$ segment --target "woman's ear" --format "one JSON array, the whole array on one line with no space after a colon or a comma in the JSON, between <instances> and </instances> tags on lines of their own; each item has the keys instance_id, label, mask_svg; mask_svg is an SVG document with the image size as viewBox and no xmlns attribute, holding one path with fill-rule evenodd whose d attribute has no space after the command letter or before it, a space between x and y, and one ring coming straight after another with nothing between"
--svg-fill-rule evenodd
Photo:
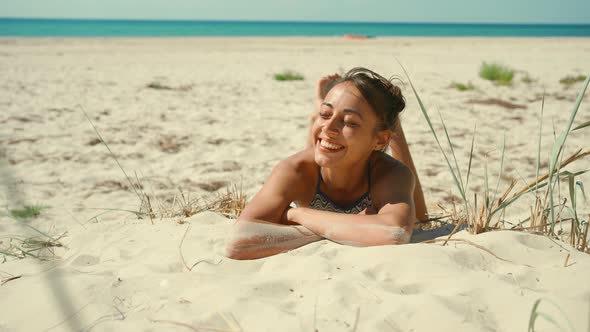
<instances>
[{"instance_id":1,"label":"woman's ear","mask_svg":"<svg viewBox=\"0 0 590 332\"><path fill-rule=\"evenodd\" d=\"M389 143L392 137L392 131L389 129L385 129L387 130L382 130L378 131L377 136L377 141L373 149L375 150L382 151L386 149L389 145Z\"/></svg>"}]
</instances>

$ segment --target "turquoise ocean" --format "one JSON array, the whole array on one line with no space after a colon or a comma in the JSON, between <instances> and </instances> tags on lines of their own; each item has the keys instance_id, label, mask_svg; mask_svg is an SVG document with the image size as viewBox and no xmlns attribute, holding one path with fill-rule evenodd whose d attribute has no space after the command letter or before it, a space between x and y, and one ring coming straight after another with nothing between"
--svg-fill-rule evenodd
<instances>
[{"instance_id":1,"label":"turquoise ocean","mask_svg":"<svg viewBox=\"0 0 590 332\"><path fill-rule=\"evenodd\" d=\"M148 20L89 20L67 19L26 19L0 18L0 36L29 37L170 37L193 36L341 36L345 34L353 34L369 36L475 36L540 37L556 36L585 37L590 36L590 24L585 25L513 24L475 24L421 23L356 23L334 22L295 22L261 21L170 21Z\"/></svg>"}]
</instances>

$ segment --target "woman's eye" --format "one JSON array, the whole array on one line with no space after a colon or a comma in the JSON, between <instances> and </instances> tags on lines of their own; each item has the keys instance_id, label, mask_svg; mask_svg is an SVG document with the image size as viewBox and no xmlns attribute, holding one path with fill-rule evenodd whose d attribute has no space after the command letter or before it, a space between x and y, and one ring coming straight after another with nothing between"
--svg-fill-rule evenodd
<instances>
[{"instance_id":1,"label":"woman's eye","mask_svg":"<svg viewBox=\"0 0 590 332\"><path fill-rule=\"evenodd\" d=\"M358 124L352 122L348 122L346 121L343 123L347 126L351 127L355 128L353 127L358 127Z\"/></svg>"},{"instance_id":2,"label":"woman's eye","mask_svg":"<svg viewBox=\"0 0 590 332\"><path fill-rule=\"evenodd\" d=\"M322 117L324 119L329 119L331 115L329 113L325 113L321 112L319 113L320 117Z\"/></svg>"}]
</instances>

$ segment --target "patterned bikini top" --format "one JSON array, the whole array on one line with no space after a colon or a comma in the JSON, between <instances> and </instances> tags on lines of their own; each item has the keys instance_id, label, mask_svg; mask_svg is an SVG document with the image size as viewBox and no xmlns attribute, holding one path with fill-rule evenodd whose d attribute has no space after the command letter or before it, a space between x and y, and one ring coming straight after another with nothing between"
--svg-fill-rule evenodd
<instances>
[{"instance_id":1,"label":"patterned bikini top","mask_svg":"<svg viewBox=\"0 0 590 332\"><path fill-rule=\"evenodd\" d=\"M311 208L318 210L350 214L357 214L367 208L372 207L372 199L370 193L371 189L370 164L369 164L367 178L368 176L368 191L353 203L347 206L340 206L335 203L322 192L320 188L320 185L323 180L321 173L321 169L320 167L316 192L309 206Z\"/></svg>"}]
</instances>

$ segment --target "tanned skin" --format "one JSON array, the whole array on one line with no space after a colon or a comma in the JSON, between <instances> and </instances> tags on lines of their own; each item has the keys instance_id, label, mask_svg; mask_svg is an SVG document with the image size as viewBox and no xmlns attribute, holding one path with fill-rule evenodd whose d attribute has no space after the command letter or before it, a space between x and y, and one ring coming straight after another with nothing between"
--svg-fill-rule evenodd
<instances>
[{"instance_id":1,"label":"tanned skin","mask_svg":"<svg viewBox=\"0 0 590 332\"><path fill-rule=\"evenodd\" d=\"M253 259L285 252L313 242L325 239L346 245L361 246L387 245L408 243L416 220L416 211L413 197L415 193L415 175L407 165L383 152L389 146L393 135L390 129L381 130L377 115L356 87L351 82L342 82L333 87L320 103L310 131L308 148L284 160L277 165L261 189L248 205L237 220L226 248L226 256L235 259ZM337 205L344 206L351 204L370 189L373 205L358 214L347 214L311 209L309 205L315 194L318 182L322 191ZM291 201L298 207L290 208ZM319 182L319 171L323 180ZM323 86L318 83L318 91Z\"/></svg>"}]
</instances>

